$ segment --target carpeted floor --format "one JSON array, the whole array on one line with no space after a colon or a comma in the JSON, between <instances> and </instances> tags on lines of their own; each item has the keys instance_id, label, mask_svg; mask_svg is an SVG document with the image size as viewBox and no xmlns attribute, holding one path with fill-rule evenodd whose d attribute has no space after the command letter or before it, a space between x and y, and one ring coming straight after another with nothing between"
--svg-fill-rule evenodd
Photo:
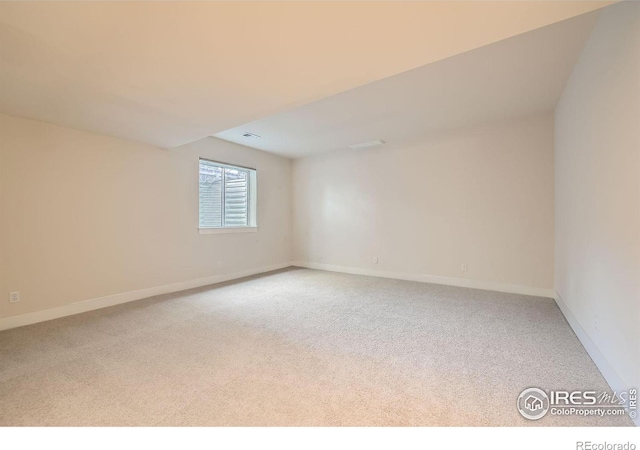
<instances>
[{"instance_id":1,"label":"carpeted floor","mask_svg":"<svg viewBox=\"0 0 640 450\"><path fill-rule=\"evenodd\" d=\"M0 425L119 426L140 425L180 426L275 425L433 426L468 425L632 425L627 417L592 418L547 416L533 423L519 416L515 402L523 388L607 390L608 386L564 319L554 300L453 287L301 269L290 269L251 278L153 298L21 328L0 332Z\"/></svg>"}]
</instances>

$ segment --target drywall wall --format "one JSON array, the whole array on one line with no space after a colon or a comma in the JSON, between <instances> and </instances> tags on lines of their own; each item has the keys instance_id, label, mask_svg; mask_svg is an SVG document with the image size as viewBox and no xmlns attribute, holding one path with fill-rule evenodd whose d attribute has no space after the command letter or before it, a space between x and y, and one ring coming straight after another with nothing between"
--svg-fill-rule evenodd
<instances>
[{"instance_id":1,"label":"drywall wall","mask_svg":"<svg viewBox=\"0 0 640 450\"><path fill-rule=\"evenodd\" d=\"M293 165L294 259L298 264L320 267L324 265L410 278L425 276L449 277L484 282L483 286L498 288L502 285L520 286L548 290L553 287L553 119L551 113L467 130L451 132L429 140L357 150L349 150L295 160ZM468 271L461 270L462 264L467 264Z\"/></svg>"},{"instance_id":2,"label":"drywall wall","mask_svg":"<svg viewBox=\"0 0 640 450\"><path fill-rule=\"evenodd\" d=\"M289 263L290 258L290 206L291 168L290 160L213 138L208 138L171 151L128 141L6 116L0 116L0 155L1 279L0 318L52 308L101 297L219 275L245 273L249 270ZM258 174L258 232L250 233L200 235L198 231L198 157L257 168ZM10 305L8 298L9 291L20 291L22 301Z\"/></svg>"},{"instance_id":3,"label":"drywall wall","mask_svg":"<svg viewBox=\"0 0 640 450\"><path fill-rule=\"evenodd\" d=\"M561 299L627 388L640 386L640 73L640 3L627 2L603 10L560 99L555 112L555 262L555 288ZM608 378L612 386L617 383Z\"/></svg>"}]
</instances>

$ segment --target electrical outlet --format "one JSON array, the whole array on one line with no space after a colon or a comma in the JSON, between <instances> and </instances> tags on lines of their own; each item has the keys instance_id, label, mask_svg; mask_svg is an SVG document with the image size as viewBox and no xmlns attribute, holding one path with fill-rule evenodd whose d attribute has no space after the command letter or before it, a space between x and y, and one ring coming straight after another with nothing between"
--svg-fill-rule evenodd
<instances>
[{"instance_id":1,"label":"electrical outlet","mask_svg":"<svg viewBox=\"0 0 640 450\"><path fill-rule=\"evenodd\" d=\"M9 301L11 303L15 303L20 301L20 293L16 291L17 292L10 292Z\"/></svg>"},{"instance_id":2,"label":"electrical outlet","mask_svg":"<svg viewBox=\"0 0 640 450\"><path fill-rule=\"evenodd\" d=\"M468 269L468 265L466 264L462 264L461 266L461 270L466 272Z\"/></svg>"},{"instance_id":3,"label":"electrical outlet","mask_svg":"<svg viewBox=\"0 0 640 450\"><path fill-rule=\"evenodd\" d=\"M599 332L600 330L599 321L599 317L598 315L594 315L594 328L596 332Z\"/></svg>"},{"instance_id":4,"label":"electrical outlet","mask_svg":"<svg viewBox=\"0 0 640 450\"><path fill-rule=\"evenodd\" d=\"M373 258L373 262L374 264L378 264L379 261L377 256Z\"/></svg>"},{"instance_id":5,"label":"electrical outlet","mask_svg":"<svg viewBox=\"0 0 640 450\"><path fill-rule=\"evenodd\" d=\"M222 263L221 261L217 261L217 268L221 268L222 267Z\"/></svg>"}]
</instances>

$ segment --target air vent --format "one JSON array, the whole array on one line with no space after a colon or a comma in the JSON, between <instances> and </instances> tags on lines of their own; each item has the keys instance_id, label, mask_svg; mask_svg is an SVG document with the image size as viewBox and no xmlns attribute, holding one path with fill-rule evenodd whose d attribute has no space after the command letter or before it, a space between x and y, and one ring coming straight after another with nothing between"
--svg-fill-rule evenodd
<instances>
[{"instance_id":1,"label":"air vent","mask_svg":"<svg viewBox=\"0 0 640 450\"><path fill-rule=\"evenodd\" d=\"M354 149L358 149L376 146L385 144L386 143L382 140L374 140L376 141L372 141L351 145L350 144L349 148Z\"/></svg>"},{"instance_id":2,"label":"air vent","mask_svg":"<svg viewBox=\"0 0 640 450\"><path fill-rule=\"evenodd\" d=\"M244 132L242 135L242 137L254 139L257 139L261 137L261 136L248 132Z\"/></svg>"}]
</instances>

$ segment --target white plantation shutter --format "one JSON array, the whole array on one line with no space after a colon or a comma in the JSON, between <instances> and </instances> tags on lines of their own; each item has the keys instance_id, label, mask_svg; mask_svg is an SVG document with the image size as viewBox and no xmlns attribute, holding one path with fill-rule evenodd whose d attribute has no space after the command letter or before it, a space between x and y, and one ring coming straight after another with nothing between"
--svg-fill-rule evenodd
<instances>
[{"instance_id":1,"label":"white plantation shutter","mask_svg":"<svg viewBox=\"0 0 640 450\"><path fill-rule=\"evenodd\" d=\"M248 184L249 178L247 170L224 168L224 226L237 227L248 225Z\"/></svg>"},{"instance_id":2,"label":"white plantation shutter","mask_svg":"<svg viewBox=\"0 0 640 450\"><path fill-rule=\"evenodd\" d=\"M205 161L201 160L199 175L200 180L199 185L199 226L202 228L217 227L222 227L222 183L223 169Z\"/></svg>"},{"instance_id":3,"label":"white plantation shutter","mask_svg":"<svg viewBox=\"0 0 640 450\"><path fill-rule=\"evenodd\" d=\"M249 227L256 219L251 217L251 190L250 186L251 180L255 178L255 170L232 166L201 159L199 175L199 228Z\"/></svg>"}]
</instances>

